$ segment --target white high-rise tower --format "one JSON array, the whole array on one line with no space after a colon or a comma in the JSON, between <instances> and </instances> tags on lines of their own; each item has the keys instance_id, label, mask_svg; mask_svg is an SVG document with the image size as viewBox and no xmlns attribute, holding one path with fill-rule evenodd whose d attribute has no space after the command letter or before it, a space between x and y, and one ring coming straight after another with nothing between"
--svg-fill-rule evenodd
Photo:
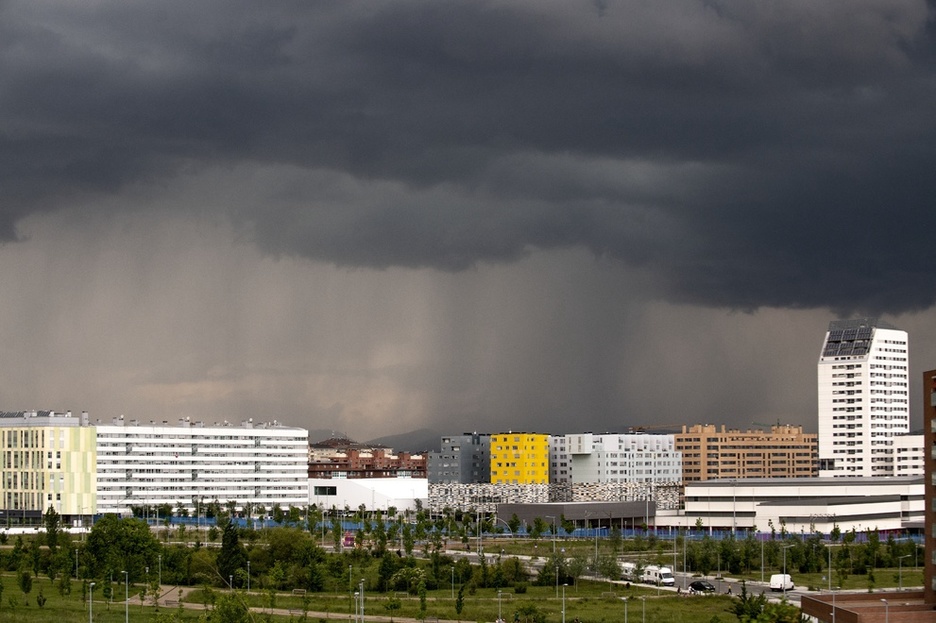
<instances>
[{"instance_id":1,"label":"white high-rise tower","mask_svg":"<svg viewBox=\"0 0 936 623\"><path fill-rule=\"evenodd\" d=\"M909 433L908 333L874 318L831 321L822 349L818 364L818 421L819 477L836 476L873 477L895 475L893 437Z\"/></svg>"}]
</instances>

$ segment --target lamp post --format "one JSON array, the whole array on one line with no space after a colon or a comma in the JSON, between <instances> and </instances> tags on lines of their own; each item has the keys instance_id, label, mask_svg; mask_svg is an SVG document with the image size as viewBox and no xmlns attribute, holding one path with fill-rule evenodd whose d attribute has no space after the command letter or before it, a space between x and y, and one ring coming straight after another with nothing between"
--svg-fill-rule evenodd
<instances>
[{"instance_id":1,"label":"lamp post","mask_svg":"<svg viewBox=\"0 0 936 623\"><path fill-rule=\"evenodd\" d=\"M353 595L354 599L355 615L355 622L360 621L360 613L359 615L360 607L360 595L358 591L354 591Z\"/></svg>"},{"instance_id":2,"label":"lamp post","mask_svg":"<svg viewBox=\"0 0 936 623\"><path fill-rule=\"evenodd\" d=\"M451 597L454 601L455 596L454 595L454 565L452 565L451 568Z\"/></svg>"},{"instance_id":3,"label":"lamp post","mask_svg":"<svg viewBox=\"0 0 936 623\"><path fill-rule=\"evenodd\" d=\"M502 593L499 589L497 593L498 605L498 623L499 623L503 620L502 617L501 601Z\"/></svg>"},{"instance_id":4,"label":"lamp post","mask_svg":"<svg viewBox=\"0 0 936 623\"><path fill-rule=\"evenodd\" d=\"M249 595L250 589L250 568L251 562L248 558L247 563L247 591Z\"/></svg>"},{"instance_id":5,"label":"lamp post","mask_svg":"<svg viewBox=\"0 0 936 623\"><path fill-rule=\"evenodd\" d=\"M128 623L129 619L129 603L128 580L128 571L122 571L125 579L125 623Z\"/></svg>"},{"instance_id":6,"label":"lamp post","mask_svg":"<svg viewBox=\"0 0 936 623\"><path fill-rule=\"evenodd\" d=\"M899 567L899 590L902 591L902 559L907 558L911 555L907 554L898 557Z\"/></svg>"},{"instance_id":7,"label":"lamp post","mask_svg":"<svg viewBox=\"0 0 936 623\"><path fill-rule=\"evenodd\" d=\"M364 586L365 580L362 578L359 585L360 587L360 597L361 601L360 608L361 622L364 623L365 607L365 599Z\"/></svg>"},{"instance_id":8,"label":"lamp post","mask_svg":"<svg viewBox=\"0 0 936 623\"><path fill-rule=\"evenodd\" d=\"M625 613L624 623L628 623L628 597L624 597L623 599L624 603L624 607Z\"/></svg>"},{"instance_id":9,"label":"lamp post","mask_svg":"<svg viewBox=\"0 0 936 623\"><path fill-rule=\"evenodd\" d=\"M758 537L760 541L761 549L761 579L762 585L765 581L764 570L764 540L758 532Z\"/></svg>"},{"instance_id":10,"label":"lamp post","mask_svg":"<svg viewBox=\"0 0 936 623\"><path fill-rule=\"evenodd\" d=\"M885 606L885 623L889 623L889 604L887 599L881 599L881 602L883 602Z\"/></svg>"},{"instance_id":11,"label":"lamp post","mask_svg":"<svg viewBox=\"0 0 936 623\"><path fill-rule=\"evenodd\" d=\"M642 623L646 623L646 596L641 596L642 604Z\"/></svg>"},{"instance_id":12,"label":"lamp post","mask_svg":"<svg viewBox=\"0 0 936 623\"><path fill-rule=\"evenodd\" d=\"M599 556L598 545L598 535L600 531L600 514L597 518L597 526L595 532L595 564L596 576L599 575L598 570L598 560Z\"/></svg>"},{"instance_id":13,"label":"lamp post","mask_svg":"<svg viewBox=\"0 0 936 623\"><path fill-rule=\"evenodd\" d=\"M162 553L158 554L158 580L160 588L160 592L161 590L161 554Z\"/></svg>"},{"instance_id":14,"label":"lamp post","mask_svg":"<svg viewBox=\"0 0 936 623\"><path fill-rule=\"evenodd\" d=\"M566 583L563 583L562 588L562 623L565 623L566 619L566 610L565 593L565 589L567 585Z\"/></svg>"},{"instance_id":15,"label":"lamp post","mask_svg":"<svg viewBox=\"0 0 936 623\"><path fill-rule=\"evenodd\" d=\"M90 582L89 587L89 623L93 623L93 589L95 585L95 582Z\"/></svg>"},{"instance_id":16,"label":"lamp post","mask_svg":"<svg viewBox=\"0 0 936 623\"><path fill-rule=\"evenodd\" d=\"M783 593L783 597L785 600L786 586L787 581L786 574L786 550L794 545L791 544L789 545L782 546L783 554L783 576L782 581Z\"/></svg>"}]
</instances>

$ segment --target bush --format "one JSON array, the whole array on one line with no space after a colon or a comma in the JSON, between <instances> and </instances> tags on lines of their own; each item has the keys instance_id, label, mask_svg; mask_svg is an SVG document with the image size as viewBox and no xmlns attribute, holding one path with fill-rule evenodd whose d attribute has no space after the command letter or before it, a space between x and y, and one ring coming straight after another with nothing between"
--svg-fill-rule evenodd
<instances>
[{"instance_id":1,"label":"bush","mask_svg":"<svg viewBox=\"0 0 936 623\"><path fill-rule=\"evenodd\" d=\"M515 594L523 594L527 593L528 585L526 582L519 582L514 586L514 590Z\"/></svg>"}]
</instances>

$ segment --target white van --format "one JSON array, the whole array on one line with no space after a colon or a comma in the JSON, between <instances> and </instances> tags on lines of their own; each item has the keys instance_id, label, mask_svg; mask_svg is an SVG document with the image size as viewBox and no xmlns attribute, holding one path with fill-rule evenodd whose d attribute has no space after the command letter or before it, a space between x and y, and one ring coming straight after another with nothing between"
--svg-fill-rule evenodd
<instances>
[{"instance_id":1,"label":"white van","mask_svg":"<svg viewBox=\"0 0 936 623\"><path fill-rule=\"evenodd\" d=\"M789 574L773 574L770 578L770 589L777 592L793 590L795 587L791 577Z\"/></svg>"},{"instance_id":2,"label":"white van","mask_svg":"<svg viewBox=\"0 0 936 623\"><path fill-rule=\"evenodd\" d=\"M661 567L651 565L644 568L643 572L642 581L651 584L665 586L675 586L675 578L670 568L665 566Z\"/></svg>"}]
</instances>

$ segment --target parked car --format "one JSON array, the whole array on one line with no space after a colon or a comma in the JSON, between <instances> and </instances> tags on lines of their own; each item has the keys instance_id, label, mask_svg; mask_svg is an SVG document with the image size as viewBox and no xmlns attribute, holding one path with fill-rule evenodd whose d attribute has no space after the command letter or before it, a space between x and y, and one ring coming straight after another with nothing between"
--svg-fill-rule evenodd
<instances>
[{"instance_id":1,"label":"parked car","mask_svg":"<svg viewBox=\"0 0 936 623\"><path fill-rule=\"evenodd\" d=\"M698 580L692 582L689 586L689 592L693 594L707 594L716 592L714 585L707 581L702 580Z\"/></svg>"}]
</instances>

